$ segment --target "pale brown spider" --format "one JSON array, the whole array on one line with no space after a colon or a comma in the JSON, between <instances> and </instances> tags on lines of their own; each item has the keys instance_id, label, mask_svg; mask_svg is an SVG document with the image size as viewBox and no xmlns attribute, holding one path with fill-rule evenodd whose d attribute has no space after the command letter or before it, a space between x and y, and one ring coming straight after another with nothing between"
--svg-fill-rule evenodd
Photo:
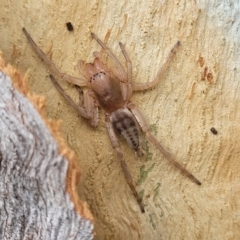
<instances>
[{"instance_id":1,"label":"pale brown spider","mask_svg":"<svg viewBox=\"0 0 240 240\"><path fill-rule=\"evenodd\" d=\"M98 106L102 107L105 112L106 125L108 133L112 146L116 153L118 159L120 163L127 182L135 197L139 205L142 212L145 212L142 200L135 189L132 178L125 161L124 156L119 146L116 133L119 133L127 142L129 146L133 148L138 155L142 155L143 152L140 145L137 123L145 135L162 153L173 165L179 169L196 184L201 185L200 181L194 177L191 173L178 163L173 157L158 141L150 131L145 119L137 106L130 101L132 96L133 91L137 91L146 90L154 87L158 83L161 76L163 75L176 51L177 47L181 44L179 41L175 44L165 62L158 72L155 78L152 82L142 83L136 83L132 81L132 64L123 44L119 43L121 49L126 61L127 71L116 57L106 45L93 33L91 33L92 37L97 41L106 52L115 65L114 68L107 67L103 62L102 55L98 52L94 52L94 63L85 63L80 60L80 66L85 78L76 78L60 72L54 64L42 51L35 43L27 31L23 28L24 33L35 51L56 75L73 84L83 87L90 88L84 97L84 102L83 106L77 105L63 90L56 80L51 75L51 80L59 91L72 106L77 109L80 115L85 118L90 120L92 126L97 126L98 122Z\"/></svg>"}]
</instances>

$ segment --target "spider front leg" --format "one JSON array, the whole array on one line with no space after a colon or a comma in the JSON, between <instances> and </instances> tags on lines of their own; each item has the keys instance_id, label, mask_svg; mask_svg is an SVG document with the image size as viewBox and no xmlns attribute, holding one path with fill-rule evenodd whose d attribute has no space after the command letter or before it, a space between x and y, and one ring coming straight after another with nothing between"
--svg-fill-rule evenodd
<instances>
[{"instance_id":1,"label":"spider front leg","mask_svg":"<svg viewBox=\"0 0 240 240\"><path fill-rule=\"evenodd\" d=\"M135 82L131 85L133 85L133 89L134 91L138 91L147 90L147 89L155 87L158 82L160 81L161 77L165 74L166 70L168 67L170 62L174 56L178 47L180 46L180 41L178 41L171 50L167 58L164 63L159 70L156 76L153 81L144 83L137 83Z\"/></svg>"},{"instance_id":2,"label":"spider front leg","mask_svg":"<svg viewBox=\"0 0 240 240\"><path fill-rule=\"evenodd\" d=\"M123 98L124 101L129 101L132 95L132 88L131 84L132 80L132 64L129 57L126 52L125 49L124 45L121 43L119 43L119 44L124 56L127 63L127 73L124 68L117 58L107 45L103 42L93 33L91 33L92 36L100 45L106 52L109 57L110 57L114 64L114 67L110 68L113 73L119 80ZM96 54L99 56L101 56L100 52Z\"/></svg>"},{"instance_id":3,"label":"spider front leg","mask_svg":"<svg viewBox=\"0 0 240 240\"><path fill-rule=\"evenodd\" d=\"M127 166L122 152L119 146L118 140L116 135L112 124L110 120L110 118L108 114L106 114L106 125L113 149L115 150L117 157L121 165L122 169L123 172L127 182L137 201L139 205L142 212L144 213L145 211L142 201L142 200L138 194L134 186L132 177L129 171Z\"/></svg>"},{"instance_id":4,"label":"spider front leg","mask_svg":"<svg viewBox=\"0 0 240 240\"><path fill-rule=\"evenodd\" d=\"M98 107L94 101L94 100L92 97L90 92L88 92L85 94L84 95L84 106L80 106L75 103L64 91L60 85L51 74L50 77L50 78L56 88L67 101L70 105L76 109L82 117L86 118L91 120L91 125L95 127L97 126L99 118L98 115Z\"/></svg>"},{"instance_id":5,"label":"spider front leg","mask_svg":"<svg viewBox=\"0 0 240 240\"><path fill-rule=\"evenodd\" d=\"M48 57L37 45L31 37L30 35L25 28L22 28L23 32L27 38L29 42L34 50L38 55L49 67L56 75L65 80L71 83L75 84L79 86L85 86L87 85L87 81L84 79L79 78L68 75L64 73L61 73L57 67L55 65Z\"/></svg>"},{"instance_id":6,"label":"spider front leg","mask_svg":"<svg viewBox=\"0 0 240 240\"><path fill-rule=\"evenodd\" d=\"M131 99L133 90L132 85L132 63L125 49L125 46L120 42L119 44L126 61L127 69L127 82L122 82L121 85L122 92L125 94L122 94L126 97L123 99L129 101Z\"/></svg>"},{"instance_id":7,"label":"spider front leg","mask_svg":"<svg viewBox=\"0 0 240 240\"><path fill-rule=\"evenodd\" d=\"M159 149L166 158L185 175L198 185L201 185L201 182L187 170L177 162L176 162L174 158L158 141L152 133L151 133L147 124L144 117L140 111L134 104L130 103L128 106L128 107L133 114L140 126L142 130L145 134L146 136L152 144L154 144L155 147Z\"/></svg>"},{"instance_id":8,"label":"spider front leg","mask_svg":"<svg viewBox=\"0 0 240 240\"><path fill-rule=\"evenodd\" d=\"M120 74L120 78L123 79L127 78L126 77L126 74L124 69L122 65L117 58L112 52L108 46L95 35L97 34L91 33L91 35L99 44L106 52L110 58L111 58L115 65L117 67Z\"/></svg>"}]
</instances>

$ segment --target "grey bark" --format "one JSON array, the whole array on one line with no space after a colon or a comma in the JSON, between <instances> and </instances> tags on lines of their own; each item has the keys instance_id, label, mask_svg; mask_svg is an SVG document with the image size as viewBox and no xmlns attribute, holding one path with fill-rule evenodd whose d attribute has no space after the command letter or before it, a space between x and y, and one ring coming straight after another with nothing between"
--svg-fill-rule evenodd
<instances>
[{"instance_id":1,"label":"grey bark","mask_svg":"<svg viewBox=\"0 0 240 240\"><path fill-rule=\"evenodd\" d=\"M65 189L66 184L65 181L68 164L67 160L58 153L58 146L38 113L28 99L26 98L12 86L10 78L0 71L0 175L0 239L64 239L83 239L87 240L93 238L93 225L91 221L82 217L76 212L68 194Z\"/></svg>"}]
</instances>

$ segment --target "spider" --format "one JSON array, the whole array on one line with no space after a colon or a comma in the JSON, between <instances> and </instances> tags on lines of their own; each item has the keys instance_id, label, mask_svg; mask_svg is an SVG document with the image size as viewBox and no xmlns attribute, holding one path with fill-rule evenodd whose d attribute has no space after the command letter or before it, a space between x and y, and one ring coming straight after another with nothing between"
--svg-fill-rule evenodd
<instances>
[{"instance_id":1,"label":"spider","mask_svg":"<svg viewBox=\"0 0 240 240\"><path fill-rule=\"evenodd\" d=\"M103 59L101 53L97 52L92 53L95 57L93 63L85 63L81 60L78 65L82 71L83 78L78 78L62 73L55 65L35 43L25 28L22 29L32 47L39 56L57 76L71 83L81 87L87 87L89 89L84 96L84 102L82 106L75 103L64 91L52 75L49 76L57 89L63 96L79 113L82 117L89 120L91 125L95 127L98 125L98 108L101 107L105 112L105 119L107 131L113 148L120 163L123 172L127 182L137 201L142 212L145 212L144 205L141 198L135 188L132 177L129 171L122 151L120 148L117 136L118 133L125 139L130 147L134 149L139 156L143 155L143 151L141 147L138 126L153 145L160 150L163 155L176 167L185 175L198 185L201 185L200 181L196 178L187 170L177 162L174 158L158 141L155 136L151 133L148 125L143 115L136 105L130 101L134 91L140 91L154 88L166 70L180 43L179 41L174 45L162 67L159 70L153 81L145 83L137 83L132 80L132 63L123 45L120 41L119 45L126 61L126 70L106 44L102 41L92 32L91 35L100 45L114 63L114 67L110 67L105 64Z\"/></svg>"}]
</instances>

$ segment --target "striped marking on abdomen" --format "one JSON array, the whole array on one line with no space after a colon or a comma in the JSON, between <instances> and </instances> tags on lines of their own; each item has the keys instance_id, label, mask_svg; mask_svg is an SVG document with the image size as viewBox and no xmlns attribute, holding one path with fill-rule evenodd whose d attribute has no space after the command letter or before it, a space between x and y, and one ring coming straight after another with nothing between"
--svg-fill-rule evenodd
<instances>
[{"instance_id":1,"label":"striped marking on abdomen","mask_svg":"<svg viewBox=\"0 0 240 240\"><path fill-rule=\"evenodd\" d=\"M126 108L121 108L116 111L112 113L111 114L110 119L112 123L114 128L128 143L130 147L132 147L136 152L139 148L139 134L136 122L135 121L134 117L130 111Z\"/></svg>"}]
</instances>

